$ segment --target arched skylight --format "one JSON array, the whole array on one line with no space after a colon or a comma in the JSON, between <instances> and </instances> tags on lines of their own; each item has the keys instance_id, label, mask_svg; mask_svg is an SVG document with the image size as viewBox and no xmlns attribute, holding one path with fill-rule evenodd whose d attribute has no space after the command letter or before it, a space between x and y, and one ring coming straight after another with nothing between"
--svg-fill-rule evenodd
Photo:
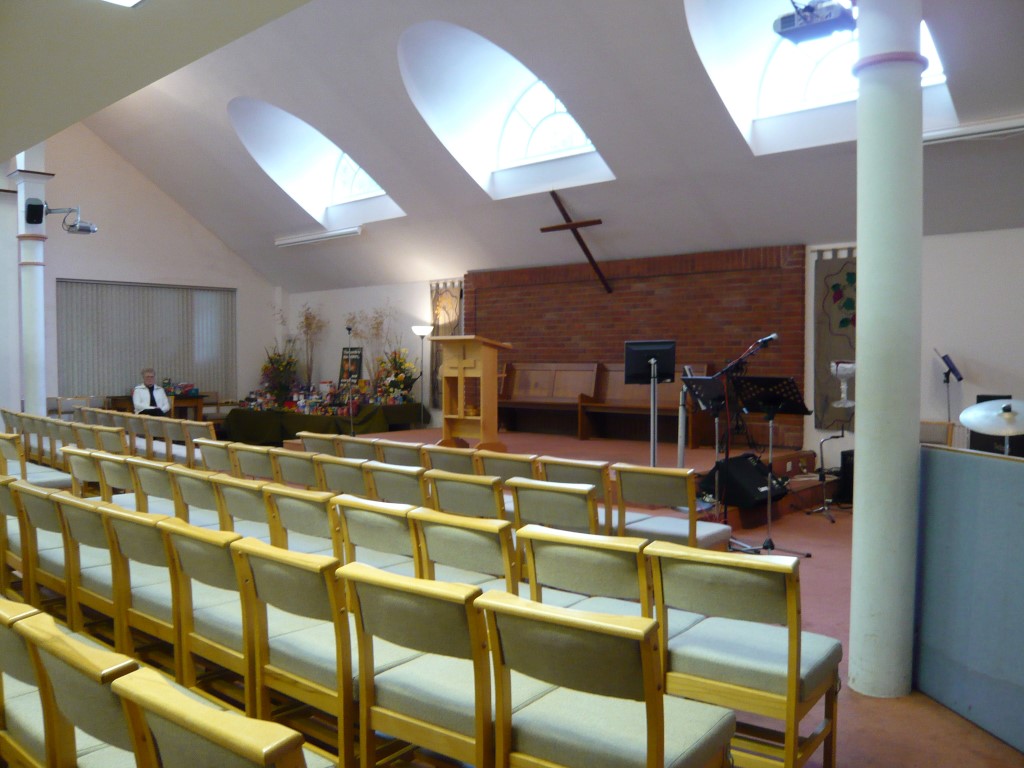
<instances>
[{"instance_id":1,"label":"arched skylight","mask_svg":"<svg viewBox=\"0 0 1024 768\"><path fill-rule=\"evenodd\" d=\"M313 126L288 112L264 101L239 96L228 103L228 114L237 135L247 150L268 176L317 222L329 229L354 226L404 215L401 209L388 197L383 189L351 157Z\"/></svg>"},{"instance_id":2,"label":"arched skylight","mask_svg":"<svg viewBox=\"0 0 1024 768\"><path fill-rule=\"evenodd\" d=\"M404 32L397 47L401 74L411 100L440 141L469 174L492 198L497 199L612 180L614 176L573 116L544 82L510 53L474 32L448 22L432 21L415 25Z\"/></svg>"},{"instance_id":3,"label":"arched skylight","mask_svg":"<svg viewBox=\"0 0 1024 768\"><path fill-rule=\"evenodd\" d=\"M852 70L859 57L858 30L843 30L824 38L809 40L796 44L779 36L765 67L758 95L757 117L767 117L856 100L859 90L859 81ZM928 59L928 66L922 75L922 86L938 85L945 82L944 70L933 40L926 24L921 22L921 54Z\"/></svg>"},{"instance_id":4,"label":"arched skylight","mask_svg":"<svg viewBox=\"0 0 1024 768\"><path fill-rule=\"evenodd\" d=\"M499 138L496 169L510 168L521 164L546 160L594 151L593 144L548 86L540 80L535 80L513 105L507 116Z\"/></svg>"},{"instance_id":5,"label":"arched skylight","mask_svg":"<svg viewBox=\"0 0 1024 768\"><path fill-rule=\"evenodd\" d=\"M765 154L856 140L856 101L859 84L851 70L858 57L855 33L840 32L826 38L795 43L778 35L773 28L774 21L793 9L789 0L730 0L729 4L714 0L683 0L690 34L708 74L732 118L754 154ZM931 64L922 81L924 132L948 129L958 125L956 112L944 78L939 57L926 26L922 25L921 52Z\"/></svg>"}]
</instances>

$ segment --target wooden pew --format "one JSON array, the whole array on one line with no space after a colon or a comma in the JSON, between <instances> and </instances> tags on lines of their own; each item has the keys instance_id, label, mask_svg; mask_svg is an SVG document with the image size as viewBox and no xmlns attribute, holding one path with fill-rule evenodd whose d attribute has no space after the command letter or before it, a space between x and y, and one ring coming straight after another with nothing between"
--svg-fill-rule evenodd
<instances>
[{"instance_id":1,"label":"wooden pew","mask_svg":"<svg viewBox=\"0 0 1024 768\"><path fill-rule=\"evenodd\" d=\"M624 384L624 363L606 363L600 365L597 378L597 385L593 395L580 395L578 410L578 438L582 440L595 436L620 437L620 435L601 435L599 414L607 414L648 417L650 406L650 386L645 384ZM677 416L683 364L679 364L676 369L674 382L657 384L657 402L659 416ZM689 396L686 402L687 434L687 445L692 448L702 443L705 433L713 439L713 428L708 417L698 411ZM692 364L691 368L695 376L707 376L707 364Z\"/></svg>"},{"instance_id":2,"label":"wooden pew","mask_svg":"<svg viewBox=\"0 0 1024 768\"><path fill-rule=\"evenodd\" d=\"M595 394L598 375L598 363L518 363L512 363L504 390L508 396L499 400L498 407L501 421L506 429L514 430L518 428L541 432L559 431L557 427L560 421L565 431L572 435L571 424L577 420L579 399L584 396L592 398Z\"/></svg>"}]
</instances>

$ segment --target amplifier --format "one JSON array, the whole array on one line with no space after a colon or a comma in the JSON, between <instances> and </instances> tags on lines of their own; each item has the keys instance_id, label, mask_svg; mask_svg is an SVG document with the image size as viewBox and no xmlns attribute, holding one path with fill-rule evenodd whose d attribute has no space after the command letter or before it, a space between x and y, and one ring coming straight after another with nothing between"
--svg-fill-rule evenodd
<instances>
[{"instance_id":1,"label":"amplifier","mask_svg":"<svg viewBox=\"0 0 1024 768\"><path fill-rule=\"evenodd\" d=\"M701 482L700 487L701 493L714 496L717 475L719 499L722 503L738 507L751 507L767 503L769 489L771 485L771 498L774 500L785 496L788 491L786 479L770 475L768 466L751 453L747 453L724 460L719 460Z\"/></svg>"}]
</instances>

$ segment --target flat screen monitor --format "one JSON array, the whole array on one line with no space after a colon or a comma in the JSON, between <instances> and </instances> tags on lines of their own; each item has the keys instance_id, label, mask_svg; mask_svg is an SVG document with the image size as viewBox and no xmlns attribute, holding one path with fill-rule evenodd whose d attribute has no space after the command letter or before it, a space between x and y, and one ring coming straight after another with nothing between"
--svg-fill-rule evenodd
<instances>
[{"instance_id":1,"label":"flat screen monitor","mask_svg":"<svg viewBox=\"0 0 1024 768\"><path fill-rule=\"evenodd\" d=\"M644 341L625 341L624 375L626 384L650 384L652 377L650 360L654 359L656 363L657 383L674 382L676 341L672 340L646 340Z\"/></svg>"}]
</instances>

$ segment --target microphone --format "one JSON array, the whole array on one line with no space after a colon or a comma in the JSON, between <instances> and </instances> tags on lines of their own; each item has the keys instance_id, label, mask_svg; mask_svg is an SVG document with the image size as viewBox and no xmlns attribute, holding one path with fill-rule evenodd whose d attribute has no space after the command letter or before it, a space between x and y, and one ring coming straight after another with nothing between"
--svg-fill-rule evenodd
<instances>
[{"instance_id":1,"label":"microphone","mask_svg":"<svg viewBox=\"0 0 1024 768\"><path fill-rule=\"evenodd\" d=\"M773 341L777 341L779 337L778 333L772 333L758 340L756 344L762 347L766 346Z\"/></svg>"}]
</instances>

